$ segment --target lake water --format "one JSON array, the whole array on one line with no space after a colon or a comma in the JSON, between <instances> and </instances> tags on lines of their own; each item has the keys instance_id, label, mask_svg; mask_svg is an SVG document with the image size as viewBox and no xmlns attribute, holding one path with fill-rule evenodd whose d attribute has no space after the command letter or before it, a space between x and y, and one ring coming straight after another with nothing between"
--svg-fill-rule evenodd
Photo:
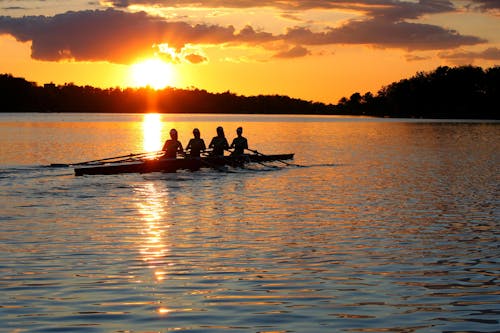
<instances>
[{"instance_id":1,"label":"lake water","mask_svg":"<svg viewBox=\"0 0 500 333\"><path fill-rule=\"evenodd\" d=\"M473 122L298 116L41 114L0 114L0 332L435 332L500 332L499 168L500 132L499 122ZM49 168L49 163L70 163L159 149L172 127L177 128L184 146L197 126L208 144L218 125L223 125L230 140L238 126L242 126L252 148L266 154L295 152L296 167L278 163L219 171L137 174L75 177L72 168Z\"/></svg>"}]
</instances>

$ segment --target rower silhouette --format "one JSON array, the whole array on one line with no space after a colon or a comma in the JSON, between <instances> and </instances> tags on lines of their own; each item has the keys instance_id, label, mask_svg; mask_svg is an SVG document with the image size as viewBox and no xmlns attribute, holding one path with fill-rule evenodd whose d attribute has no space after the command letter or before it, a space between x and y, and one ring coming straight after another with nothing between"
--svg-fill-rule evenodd
<instances>
[{"instance_id":1,"label":"rower silhouette","mask_svg":"<svg viewBox=\"0 0 500 333\"><path fill-rule=\"evenodd\" d=\"M182 145L180 141L178 141L178 134L176 130L177 129L171 129L170 132L170 139L166 140L162 149L166 153L162 156L165 158L177 158L177 153L183 153L183 149Z\"/></svg>"},{"instance_id":2,"label":"rower silhouette","mask_svg":"<svg viewBox=\"0 0 500 333\"><path fill-rule=\"evenodd\" d=\"M233 152L230 154L236 156L243 155L246 148L247 150L248 148L248 142L246 138L241 135L243 131L242 127L238 127L236 131L237 135L237 137L233 139L232 143L230 147L230 148L234 148Z\"/></svg>"},{"instance_id":3,"label":"rower silhouette","mask_svg":"<svg viewBox=\"0 0 500 333\"><path fill-rule=\"evenodd\" d=\"M227 140L225 136L223 128L220 126L218 127L217 128L217 136L213 137L209 145L209 148L212 148L212 155L215 156L224 156L224 150L225 150L229 149L229 145Z\"/></svg>"},{"instance_id":4,"label":"rower silhouette","mask_svg":"<svg viewBox=\"0 0 500 333\"><path fill-rule=\"evenodd\" d=\"M192 158L199 158L201 152L206 150L206 146L204 141L200 136L200 132L198 128L195 128L193 131L194 138L190 139L190 140L186 148L186 150L190 150L189 156Z\"/></svg>"}]
</instances>

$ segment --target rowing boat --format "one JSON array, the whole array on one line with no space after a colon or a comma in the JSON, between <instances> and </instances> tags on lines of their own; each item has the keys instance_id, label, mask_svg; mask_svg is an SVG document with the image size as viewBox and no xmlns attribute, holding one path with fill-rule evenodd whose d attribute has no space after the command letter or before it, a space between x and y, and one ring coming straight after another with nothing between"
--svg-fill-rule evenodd
<instances>
[{"instance_id":1,"label":"rowing boat","mask_svg":"<svg viewBox=\"0 0 500 333\"><path fill-rule=\"evenodd\" d=\"M198 158L165 158L143 159L131 160L115 162L108 162L96 164L88 164L76 167L74 170L76 176L89 175L105 175L127 173L173 172L180 170L188 170L195 171L201 168L212 168L217 169L226 165L233 166L243 166L248 163L257 163L288 160L293 159L294 153L289 154L277 154L273 155L253 154L246 154L239 156L206 156Z\"/></svg>"}]
</instances>

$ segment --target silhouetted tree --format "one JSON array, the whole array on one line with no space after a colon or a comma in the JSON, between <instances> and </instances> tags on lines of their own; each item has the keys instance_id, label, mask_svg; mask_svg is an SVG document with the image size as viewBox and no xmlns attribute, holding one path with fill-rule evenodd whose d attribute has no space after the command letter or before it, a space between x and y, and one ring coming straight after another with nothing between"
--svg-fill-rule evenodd
<instances>
[{"instance_id":1,"label":"silhouetted tree","mask_svg":"<svg viewBox=\"0 0 500 333\"><path fill-rule=\"evenodd\" d=\"M414 76L408 79L404 79L384 87L378 92L377 96L363 95L361 101L356 93L348 100L344 98L338 102L344 114L361 114L396 117L453 118L470 119L474 118L491 119L498 119L500 107L499 95L500 83L499 66L484 70L480 67L464 66L453 68L442 66L429 73L419 72Z\"/></svg>"},{"instance_id":2,"label":"silhouetted tree","mask_svg":"<svg viewBox=\"0 0 500 333\"><path fill-rule=\"evenodd\" d=\"M61 86L50 83L41 87L22 78L16 78L9 74L0 74L0 96L2 103L1 112L97 112L137 113L151 111L171 113L243 113L276 114L326 114L365 115L399 117L454 118L468 118L499 119L500 101L500 67L495 67L484 70L480 67L466 66L453 68L442 66L429 73L419 72L414 76L385 86L375 96L369 92L362 94L358 92L352 94L348 100L345 96L335 105L301 100L280 95L239 96L229 91L221 93L211 93L196 88L188 89L167 88L157 91L148 88L126 89L115 88L101 89L88 86L81 87L69 82Z\"/></svg>"}]
</instances>

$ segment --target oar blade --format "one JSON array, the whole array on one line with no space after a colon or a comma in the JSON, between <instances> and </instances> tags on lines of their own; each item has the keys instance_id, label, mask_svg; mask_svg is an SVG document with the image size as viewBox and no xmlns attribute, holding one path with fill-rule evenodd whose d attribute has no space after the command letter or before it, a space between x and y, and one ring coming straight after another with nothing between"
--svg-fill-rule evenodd
<instances>
[{"instance_id":1,"label":"oar blade","mask_svg":"<svg viewBox=\"0 0 500 333\"><path fill-rule=\"evenodd\" d=\"M53 163L49 165L49 167L60 168L70 167L70 164L58 163Z\"/></svg>"}]
</instances>

